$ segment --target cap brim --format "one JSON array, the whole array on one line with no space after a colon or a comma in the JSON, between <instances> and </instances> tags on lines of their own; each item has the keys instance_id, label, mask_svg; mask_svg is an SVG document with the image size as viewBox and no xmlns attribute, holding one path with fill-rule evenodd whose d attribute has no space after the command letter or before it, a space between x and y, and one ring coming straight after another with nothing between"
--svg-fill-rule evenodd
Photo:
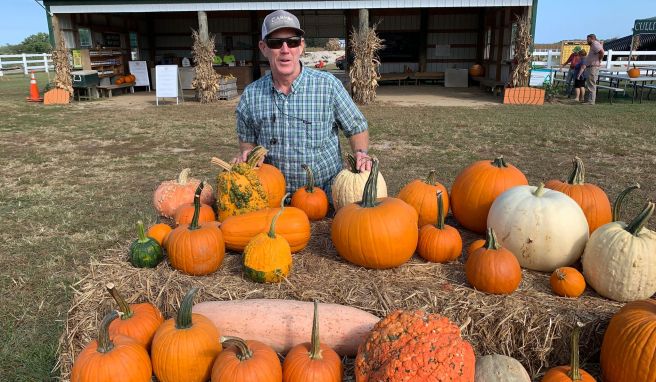
<instances>
[{"instance_id":1,"label":"cap brim","mask_svg":"<svg viewBox=\"0 0 656 382\"><path fill-rule=\"evenodd\" d=\"M282 26L273 29L270 31L268 33L263 39L267 38L268 36L277 31L283 29L289 29L297 31L300 35L300 36L304 36L304 31L301 29L293 27L286 26Z\"/></svg>"}]
</instances>

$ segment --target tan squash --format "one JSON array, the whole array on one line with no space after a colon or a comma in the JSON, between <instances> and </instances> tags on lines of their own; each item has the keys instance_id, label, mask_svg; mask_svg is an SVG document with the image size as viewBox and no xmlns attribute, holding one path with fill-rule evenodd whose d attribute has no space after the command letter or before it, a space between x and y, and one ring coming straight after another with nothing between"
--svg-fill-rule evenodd
<instances>
[{"instance_id":1,"label":"tan squash","mask_svg":"<svg viewBox=\"0 0 656 382\"><path fill-rule=\"evenodd\" d=\"M361 200L365 184L369 176L370 171L363 171L361 172L356 169L356 159L349 153L347 157L348 167L339 172L333 180L331 191L335 212L344 206ZM379 171L376 189L378 198L387 197L387 186L382 174Z\"/></svg>"}]
</instances>

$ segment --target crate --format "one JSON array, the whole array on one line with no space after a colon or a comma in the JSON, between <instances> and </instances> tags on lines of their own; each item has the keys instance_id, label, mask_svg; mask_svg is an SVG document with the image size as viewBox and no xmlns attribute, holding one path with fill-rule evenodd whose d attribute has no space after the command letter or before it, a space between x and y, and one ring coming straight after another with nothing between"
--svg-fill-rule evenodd
<instances>
[{"instance_id":1,"label":"crate","mask_svg":"<svg viewBox=\"0 0 656 382\"><path fill-rule=\"evenodd\" d=\"M238 96L238 92L236 88L236 86L234 89L226 90L219 90L218 96L218 99L223 100L229 100L237 97Z\"/></svg>"},{"instance_id":2,"label":"crate","mask_svg":"<svg viewBox=\"0 0 656 382\"><path fill-rule=\"evenodd\" d=\"M237 85L237 78L221 78L219 81L219 86L218 99L227 100L233 99L238 96Z\"/></svg>"},{"instance_id":3,"label":"crate","mask_svg":"<svg viewBox=\"0 0 656 382\"><path fill-rule=\"evenodd\" d=\"M72 81L72 86L75 88L87 88L99 85L100 80L98 72L95 70L82 70L78 71L71 71Z\"/></svg>"}]
</instances>

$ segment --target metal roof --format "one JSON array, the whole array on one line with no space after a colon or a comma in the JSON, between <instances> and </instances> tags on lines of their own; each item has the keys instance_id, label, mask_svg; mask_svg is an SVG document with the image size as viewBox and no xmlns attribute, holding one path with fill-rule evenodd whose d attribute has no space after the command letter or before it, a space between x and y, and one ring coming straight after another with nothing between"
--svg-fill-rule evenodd
<instances>
[{"instance_id":1,"label":"metal roof","mask_svg":"<svg viewBox=\"0 0 656 382\"><path fill-rule=\"evenodd\" d=\"M604 50L625 51L630 51L631 47L632 35L623 37L607 41L605 41L603 46ZM641 51L652 51L656 50L656 34L639 34L640 42L638 50Z\"/></svg>"}]
</instances>

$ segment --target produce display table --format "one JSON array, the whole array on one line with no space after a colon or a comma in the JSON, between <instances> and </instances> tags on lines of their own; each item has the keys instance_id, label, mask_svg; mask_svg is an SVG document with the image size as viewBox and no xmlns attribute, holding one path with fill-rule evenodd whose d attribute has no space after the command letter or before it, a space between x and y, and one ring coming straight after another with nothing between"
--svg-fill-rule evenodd
<instances>
[{"instance_id":1,"label":"produce display table","mask_svg":"<svg viewBox=\"0 0 656 382\"><path fill-rule=\"evenodd\" d=\"M100 93L102 97L107 97L111 98L113 95L113 91L118 89L122 92L124 92L129 88L130 93L134 93L134 83L128 83L130 84L110 85L101 85L97 86L97 89L100 90Z\"/></svg>"}]
</instances>

